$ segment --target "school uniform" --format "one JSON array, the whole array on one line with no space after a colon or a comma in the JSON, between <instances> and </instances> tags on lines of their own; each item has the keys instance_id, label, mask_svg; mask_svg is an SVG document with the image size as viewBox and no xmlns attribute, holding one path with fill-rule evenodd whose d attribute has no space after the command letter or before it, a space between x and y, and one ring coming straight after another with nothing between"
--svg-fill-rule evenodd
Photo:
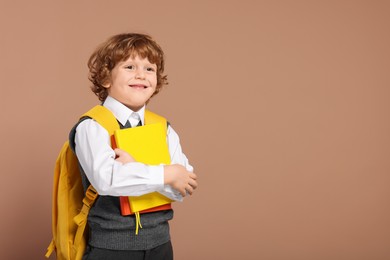
<instances>
[{"instance_id":1,"label":"school uniform","mask_svg":"<svg viewBox=\"0 0 390 260\"><path fill-rule=\"evenodd\" d=\"M100 195L88 214L88 223L90 232L88 246L83 259L172 259L173 255L170 240L169 225L168 221L173 218L173 210L167 210L142 214L141 218L142 228L137 236L135 233L136 223L134 215L122 216L120 210L119 196L138 196L157 191L175 201L179 201L183 199L180 193L164 183L164 170L162 165L156 166L146 165L138 162L123 164L115 160L115 154L111 146L111 140L106 130L94 120L87 119L80 122L73 130L70 135L70 142L74 149L79 161L83 184L85 190L91 183ZM135 112L113 98L108 96L102 105L111 110L122 127L128 125L135 126L139 124L144 125L144 119L145 107ZM189 171L194 171L181 149L179 137L169 124L167 131L167 141L172 164L181 164Z\"/></svg>"}]
</instances>

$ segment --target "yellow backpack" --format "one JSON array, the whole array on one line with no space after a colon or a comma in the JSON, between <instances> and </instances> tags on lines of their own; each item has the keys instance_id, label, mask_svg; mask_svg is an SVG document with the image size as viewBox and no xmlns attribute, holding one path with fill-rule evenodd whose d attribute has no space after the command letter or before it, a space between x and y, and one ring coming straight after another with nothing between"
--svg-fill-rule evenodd
<instances>
[{"instance_id":1,"label":"yellow backpack","mask_svg":"<svg viewBox=\"0 0 390 260\"><path fill-rule=\"evenodd\" d=\"M74 153L69 145L69 141L66 141L61 149L60 153L56 161L54 173L54 179L52 201L52 228L53 238L47 250L46 259L55 251L58 260L81 260L86 247L88 236L88 232L86 232L87 218L89 211L96 199L98 195L95 189L90 185L85 193L82 184L78 160ZM106 129L111 137L115 130L120 128L118 123L112 112L102 106L99 105L94 107L79 118L89 117L93 119ZM164 122L166 126L166 119L149 111L145 111L145 123Z\"/></svg>"}]
</instances>

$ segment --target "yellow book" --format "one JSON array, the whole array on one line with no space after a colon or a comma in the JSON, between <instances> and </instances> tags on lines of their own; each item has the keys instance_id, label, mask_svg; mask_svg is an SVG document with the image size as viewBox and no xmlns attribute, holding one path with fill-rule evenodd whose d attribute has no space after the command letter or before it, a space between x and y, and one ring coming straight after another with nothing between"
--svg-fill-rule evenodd
<instances>
[{"instance_id":1,"label":"yellow book","mask_svg":"<svg viewBox=\"0 0 390 260\"><path fill-rule=\"evenodd\" d=\"M129 153L138 162L150 165L170 164L170 156L166 136L166 127L160 123L155 123L133 128L115 130L114 136L117 147ZM128 198L130 203L131 213L136 213L170 203L173 201L158 192L154 192L141 196L129 196Z\"/></svg>"}]
</instances>

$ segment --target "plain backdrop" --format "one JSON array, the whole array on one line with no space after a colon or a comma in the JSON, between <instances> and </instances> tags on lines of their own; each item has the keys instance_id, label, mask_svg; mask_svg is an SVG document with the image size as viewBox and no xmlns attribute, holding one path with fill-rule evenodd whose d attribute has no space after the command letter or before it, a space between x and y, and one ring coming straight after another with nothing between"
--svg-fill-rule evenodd
<instances>
[{"instance_id":1,"label":"plain backdrop","mask_svg":"<svg viewBox=\"0 0 390 260\"><path fill-rule=\"evenodd\" d=\"M100 102L89 89L86 62L96 46L115 33L138 32L151 34L165 51L169 85L150 102L149 108L167 117L180 136L182 146L199 177L199 188L193 196L175 205L175 219L170 223L176 259L193 259L340 260L390 260L390 41L390 1L258 1L136 1L124 0L42 1L2 1L0 7L1 144L0 149L1 180L0 185L0 259L42 259L51 238L51 198L54 161L69 131L82 113Z\"/></svg>"}]
</instances>

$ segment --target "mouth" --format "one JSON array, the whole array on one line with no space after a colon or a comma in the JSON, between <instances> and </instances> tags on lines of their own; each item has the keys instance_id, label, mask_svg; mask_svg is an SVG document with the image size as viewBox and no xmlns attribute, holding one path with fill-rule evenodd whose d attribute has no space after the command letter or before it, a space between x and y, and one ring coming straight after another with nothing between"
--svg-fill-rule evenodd
<instances>
[{"instance_id":1,"label":"mouth","mask_svg":"<svg viewBox=\"0 0 390 260\"><path fill-rule=\"evenodd\" d=\"M136 89L145 89L148 87L142 84L132 84L134 85L129 85L131 88Z\"/></svg>"}]
</instances>

